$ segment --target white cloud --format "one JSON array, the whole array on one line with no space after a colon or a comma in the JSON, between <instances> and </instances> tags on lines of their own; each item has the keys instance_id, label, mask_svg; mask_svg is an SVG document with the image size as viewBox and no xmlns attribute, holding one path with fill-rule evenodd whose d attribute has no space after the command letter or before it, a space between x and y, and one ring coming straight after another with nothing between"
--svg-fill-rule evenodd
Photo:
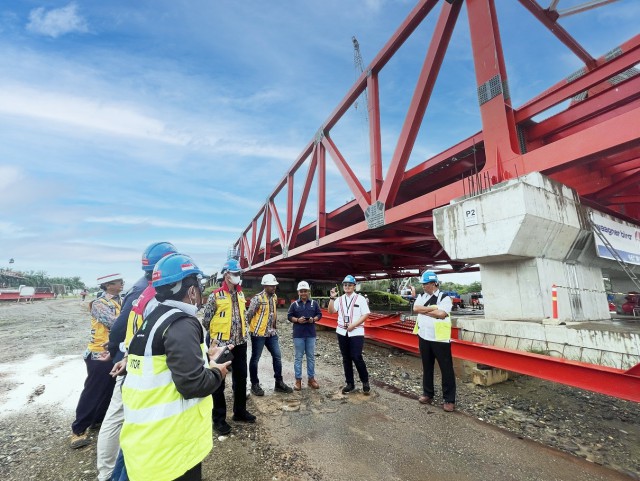
<instances>
[{"instance_id":1,"label":"white cloud","mask_svg":"<svg viewBox=\"0 0 640 481\"><path fill-rule=\"evenodd\" d=\"M100 131L106 134L146 139L174 145L185 145L189 142L185 137L176 132L169 132L163 122L138 111L134 108L114 102L110 103L106 100L98 101L86 98L28 88L5 85L0 90L0 111L9 114L73 125L75 127Z\"/></svg>"},{"instance_id":2,"label":"white cloud","mask_svg":"<svg viewBox=\"0 0 640 481\"><path fill-rule=\"evenodd\" d=\"M55 38L67 34L75 32L80 33L86 33L88 30L88 25L85 19L77 13L77 6L72 3L66 6L46 12L44 7L40 7L32 10L29 16L29 22L26 27L30 32Z\"/></svg>"},{"instance_id":3,"label":"white cloud","mask_svg":"<svg viewBox=\"0 0 640 481\"><path fill-rule=\"evenodd\" d=\"M0 165L0 191L3 191L9 187L16 184L22 177L21 171L16 167L4 165Z\"/></svg>"},{"instance_id":4,"label":"white cloud","mask_svg":"<svg viewBox=\"0 0 640 481\"><path fill-rule=\"evenodd\" d=\"M143 225L157 227L179 229L202 230L207 231L224 232L239 233L242 228L210 225L203 223L178 222L150 217L126 216L113 216L111 217L88 217L83 221L94 223L105 223L113 225Z\"/></svg>"}]
</instances>

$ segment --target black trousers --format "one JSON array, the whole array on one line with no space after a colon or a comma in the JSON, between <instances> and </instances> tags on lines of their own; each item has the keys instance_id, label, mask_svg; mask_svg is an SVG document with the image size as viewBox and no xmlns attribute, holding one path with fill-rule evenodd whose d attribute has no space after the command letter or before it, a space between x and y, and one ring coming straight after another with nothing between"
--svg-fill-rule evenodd
<instances>
[{"instance_id":1,"label":"black trousers","mask_svg":"<svg viewBox=\"0 0 640 481\"><path fill-rule=\"evenodd\" d=\"M109 374L114 364L110 361L93 360L89 357L85 359L87 371L87 376L76 410L76 417L72 425L72 430L74 434L81 434L89 427L93 424L101 423L109 406L116 380Z\"/></svg>"},{"instance_id":2,"label":"black trousers","mask_svg":"<svg viewBox=\"0 0 640 481\"><path fill-rule=\"evenodd\" d=\"M426 341L419 336L419 348L421 356L423 369L423 394L430 397L434 397L434 364L436 359L441 370L442 382L442 388L444 401L448 403L455 403L456 393L456 383L451 350L451 344L447 342Z\"/></svg>"},{"instance_id":3,"label":"black trousers","mask_svg":"<svg viewBox=\"0 0 640 481\"><path fill-rule=\"evenodd\" d=\"M178 478L173 481L202 481L202 463L199 463L194 467Z\"/></svg>"},{"instance_id":4,"label":"black trousers","mask_svg":"<svg viewBox=\"0 0 640 481\"><path fill-rule=\"evenodd\" d=\"M369 377L366 365L362 354L364 343L364 336L355 336L351 337L338 334L337 335L340 350L342 357L345 376L345 380L347 384L354 384L354 377L353 364L355 364L361 382L365 383L369 383Z\"/></svg>"},{"instance_id":5,"label":"black trousers","mask_svg":"<svg viewBox=\"0 0 640 481\"><path fill-rule=\"evenodd\" d=\"M234 402L233 413L242 416L246 411L246 395L247 373L247 343L236 345L231 351L234 357L231 366L232 385ZM220 386L213 394L213 420L214 424L219 424L225 420L227 410L224 392L225 388L225 379Z\"/></svg>"}]
</instances>

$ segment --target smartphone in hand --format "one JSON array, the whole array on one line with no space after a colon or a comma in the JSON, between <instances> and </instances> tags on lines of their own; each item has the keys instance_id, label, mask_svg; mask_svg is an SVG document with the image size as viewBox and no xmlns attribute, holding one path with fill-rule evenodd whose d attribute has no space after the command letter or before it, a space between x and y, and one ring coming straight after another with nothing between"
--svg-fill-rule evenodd
<instances>
[{"instance_id":1,"label":"smartphone in hand","mask_svg":"<svg viewBox=\"0 0 640 481\"><path fill-rule=\"evenodd\" d=\"M232 361L234 357L231 351L228 347L225 347L224 351L213 361L217 364L223 364L229 361ZM231 365L227 366L227 371L231 371Z\"/></svg>"}]
</instances>

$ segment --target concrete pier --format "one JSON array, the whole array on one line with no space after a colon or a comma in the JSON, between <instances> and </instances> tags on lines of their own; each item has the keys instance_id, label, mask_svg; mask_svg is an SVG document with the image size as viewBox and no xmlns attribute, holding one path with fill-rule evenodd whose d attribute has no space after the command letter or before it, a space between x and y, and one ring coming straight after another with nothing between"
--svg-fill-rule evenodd
<instances>
[{"instance_id":1,"label":"concrete pier","mask_svg":"<svg viewBox=\"0 0 640 481\"><path fill-rule=\"evenodd\" d=\"M480 264L486 319L539 321L553 318L551 289L554 284L558 287L558 323L609 319L609 315L601 267L591 263L594 257L591 227L589 223L587 209L581 205L575 191L538 173L533 173L507 181L480 195L453 200L450 205L434 210L434 232L451 259Z\"/></svg>"}]
</instances>

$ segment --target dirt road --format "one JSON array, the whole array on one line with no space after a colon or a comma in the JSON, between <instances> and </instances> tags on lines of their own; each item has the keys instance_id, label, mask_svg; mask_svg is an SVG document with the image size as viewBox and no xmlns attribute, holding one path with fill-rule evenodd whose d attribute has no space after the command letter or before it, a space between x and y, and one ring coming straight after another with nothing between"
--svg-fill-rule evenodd
<instances>
[{"instance_id":1,"label":"dirt road","mask_svg":"<svg viewBox=\"0 0 640 481\"><path fill-rule=\"evenodd\" d=\"M341 395L342 373L335 334L327 331L318 335L317 370L322 389L286 395L274 394L270 355L265 351L261 363L261 380L267 396L249 399L249 409L259 416L256 425L233 424L232 436L214 439L214 449L204 463L205 479L290 480L378 479L391 480L456 479L579 480L640 479L640 412L639 405L523 377L489 388L478 388L460 380L458 413L446 414L437 406L425 407L415 401L420 388L420 367L418 358L368 344L364 350L375 388L369 397L357 392L347 396ZM0 477L11 480L95 480L95 444L80 450L68 449L69 428L85 374L81 357L88 334L87 304L73 298L25 305L0 304ZM281 323L281 347L283 352L285 380L291 382L293 352L288 323Z\"/></svg>"}]
</instances>

